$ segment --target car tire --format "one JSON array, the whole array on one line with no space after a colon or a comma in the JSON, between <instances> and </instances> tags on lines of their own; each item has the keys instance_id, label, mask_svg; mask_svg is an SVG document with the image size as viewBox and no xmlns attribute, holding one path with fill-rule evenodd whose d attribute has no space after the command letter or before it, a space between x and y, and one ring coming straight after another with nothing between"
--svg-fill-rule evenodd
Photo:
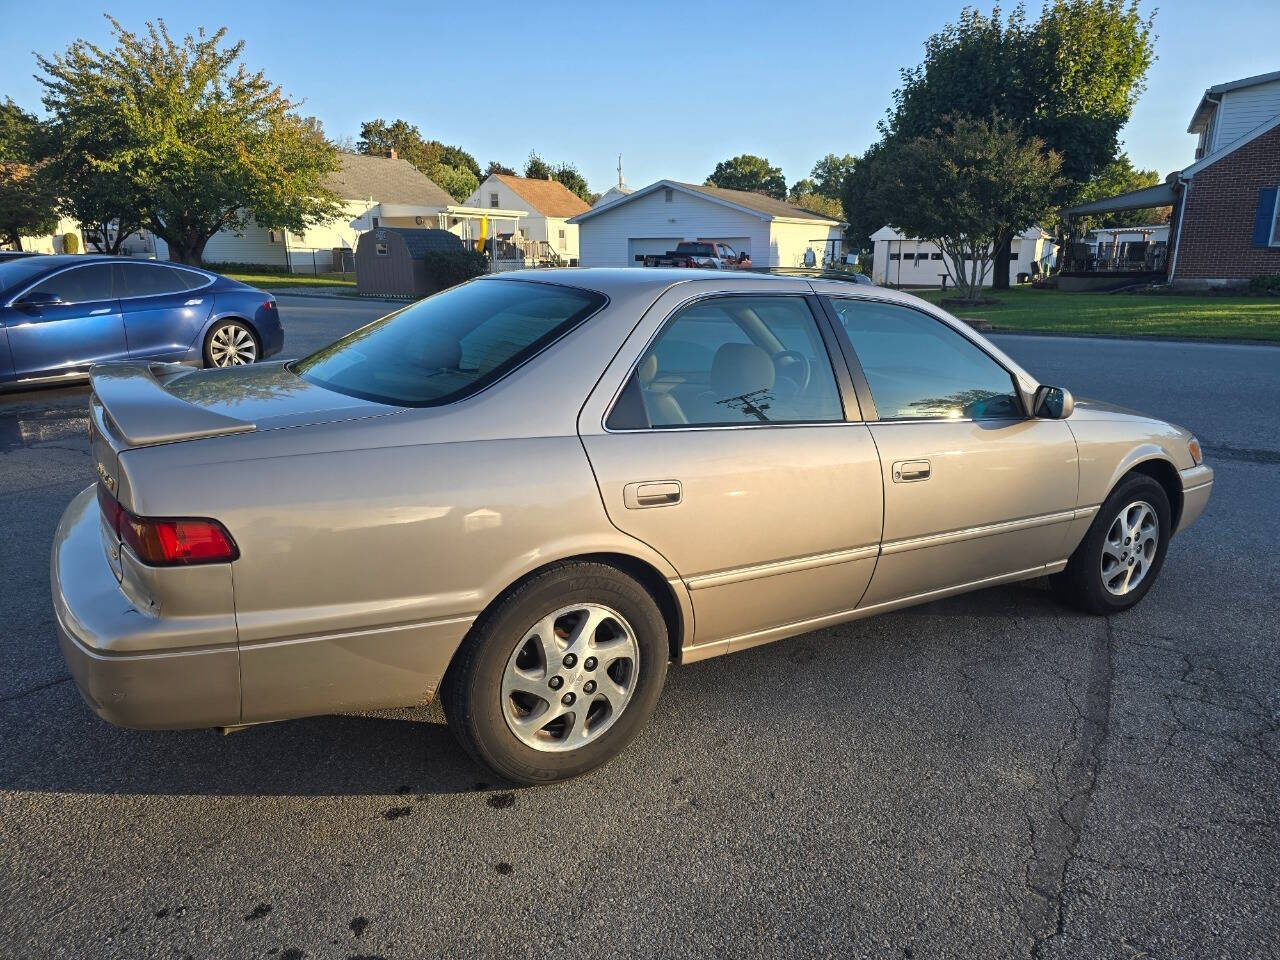
<instances>
[{"instance_id":1,"label":"car tire","mask_svg":"<svg viewBox=\"0 0 1280 960\"><path fill-rule=\"evenodd\" d=\"M514 587L476 621L456 654L442 685L441 700L450 727L469 756L505 780L530 786L571 778L600 766L624 750L654 712L665 678L669 653L667 626L655 600L643 586L614 567L595 562L564 562L544 570ZM541 638L552 635L550 656Z\"/></svg>"},{"instance_id":2,"label":"car tire","mask_svg":"<svg viewBox=\"0 0 1280 960\"><path fill-rule=\"evenodd\" d=\"M1164 488L1152 478L1141 474L1129 474L1118 483L1099 510L1082 541L1072 555L1065 570L1051 578L1055 590L1064 600L1085 611L1101 615L1117 613L1133 607L1146 595L1161 571L1172 532L1170 503Z\"/></svg>"},{"instance_id":3,"label":"car tire","mask_svg":"<svg viewBox=\"0 0 1280 960\"><path fill-rule=\"evenodd\" d=\"M256 363L261 357L261 343L255 331L246 322L236 319L227 319L216 322L206 336L203 349L203 361L205 367L223 367Z\"/></svg>"}]
</instances>

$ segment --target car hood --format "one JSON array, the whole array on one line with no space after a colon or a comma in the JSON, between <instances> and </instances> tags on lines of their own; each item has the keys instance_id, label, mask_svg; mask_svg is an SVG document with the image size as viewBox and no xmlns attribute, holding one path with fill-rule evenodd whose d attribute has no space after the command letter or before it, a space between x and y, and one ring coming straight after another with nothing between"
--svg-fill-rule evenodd
<instances>
[{"instance_id":1,"label":"car hood","mask_svg":"<svg viewBox=\"0 0 1280 960\"><path fill-rule=\"evenodd\" d=\"M403 408L351 397L311 383L294 374L285 362L271 362L236 367L189 370L185 368L171 376L160 378L165 390L185 402L225 416L252 423L260 430L324 423L399 413Z\"/></svg>"}]
</instances>

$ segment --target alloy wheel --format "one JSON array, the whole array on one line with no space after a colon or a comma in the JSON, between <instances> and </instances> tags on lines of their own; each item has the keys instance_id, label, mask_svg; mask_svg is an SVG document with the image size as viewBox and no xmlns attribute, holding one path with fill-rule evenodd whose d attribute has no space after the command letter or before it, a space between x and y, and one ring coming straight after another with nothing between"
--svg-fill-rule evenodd
<instances>
[{"instance_id":1,"label":"alloy wheel","mask_svg":"<svg viewBox=\"0 0 1280 960\"><path fill-rule=\"evenodd\" d=\"M503 715L509 729L525 745L539 751L560 752L578 749L595 741L616 723L634 694L639 674L639 646L633 629L617 611L599 604L582 603L560 608L530 627L517 643L504 671L501 691Z\"/></svg>"},{"instance_id":2,"label":"alloy wheel","mask_svg":"<svg viewBox=\"0 0 1280 960\"><path fill-rule=\"evenodd\" d=\"M1160 534L1159 520L1155 509L1145 501L1135 501L1122 508L1112 522L1103 541L1100 566L1103 585L1109 593L1115 596L1124 596L1137 588L1150 570L1158 551Z\"/></svg>"},{"instance_id":3,"label":"alloy wheel","mask_svg":"<svg viewBox=\"0 0 1280 960\"><path fill-rule=\"evenodd\" d=\"M250 331L240 324L232 323L217 328L210 337L209 348L210 358L214 366L222 367L255 363L257 355L257 345Z\"/></svg>"}]
</instances>

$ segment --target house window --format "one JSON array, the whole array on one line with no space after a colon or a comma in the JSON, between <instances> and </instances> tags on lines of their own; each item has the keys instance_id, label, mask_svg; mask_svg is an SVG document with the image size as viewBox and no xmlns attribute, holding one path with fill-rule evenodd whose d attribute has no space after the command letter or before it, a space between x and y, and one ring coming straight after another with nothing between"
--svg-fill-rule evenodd
<instances>
[{"instance_id":1,"label":"house window","mask_svg":"<svg viewBox=\"0 0 1280 960\"><path fill-rule=\"evenodd\" d=\"M944 258L941 252L935 252L931 254L931 259L936 261L940 261Z\"/></svg>"},{"instance_id":2,"label":"house window","mask_svg":"<svg viewBox=\"0 0 1280 960\"><path fill-rule=\"evenodd\" d=\"M562 249L566 249L566 234L564 229L559 229L558 234L559 247Z\"/></svg>"},{"instance_id":3,"label":"house window","mask_svg":"<svg viewBox=\"0 0 1280 960\"><path fill-rule=\"evenodd\" d=\"M389 250L388 243L384 242L376 242L375 249L376 256L385 257L389 255Z\"/></svg>"},{"instance_id":4,"label":"house window","mask_svg":"<svg viewBox=\"0 0 1280 960\"><path fill-rule=\"evenodd\" d=\"M1277 199L1272 224L1272 228L1270 246L1280 246L1280 188L1277 191Z\"/></svg>"},{"instance_id":5,"label":"house window","mask_svg":"<svg viewBox=\"0 0 1280 960\"><path fill-rule=\"evenodd\" d=\"M664 188L664 201L668 203L672 202L673 198L674 192L672 188Z\"/></svg>"},{"instance_id":6,"label":"house window","mask_svg":"<svg viewBox=\"0 0 1280 960\"><path fill-rule=\"evenodd\" d=\"M499 208L499 195L496 191L489 194L489 204L490 208Z\"/></svg>"},{"instance_id":7,"label":"house window","mask_svg":"<svg viewBox=\"0 0 1280 960\"><path fill-rule=\"evenodd\" d=\"M889 253L889 261L896 261L900 259L900 255L897 253Z\"/></svg>"},{"instance_id":8,"label":"house window","mask_svg":"<svg viewBox=\"0 0 1280 960\"><path fill-rule=\"evenodd\" d=\"M380 224L379 217L373 216L371 222L374 229L378 228Z\"/></svg>"}]
</instances>

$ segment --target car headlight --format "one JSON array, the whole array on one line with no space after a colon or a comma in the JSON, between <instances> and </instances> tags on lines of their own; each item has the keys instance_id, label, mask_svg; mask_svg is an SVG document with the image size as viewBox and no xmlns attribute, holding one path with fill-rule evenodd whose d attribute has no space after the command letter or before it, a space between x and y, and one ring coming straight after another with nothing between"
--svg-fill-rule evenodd
<instances>
[{"instance_id":1,"label":"car headlight","mask_svg":"<svg viewBox=\"0 0 1280 960\"><path fill-rule=\"evenodd\" d=\"M1197 466L1203 462L1203 458L1201 446L1197 438L1193 436L1187 441L1187 447L1194 464Z\"/></svg>"}]
</instances>

